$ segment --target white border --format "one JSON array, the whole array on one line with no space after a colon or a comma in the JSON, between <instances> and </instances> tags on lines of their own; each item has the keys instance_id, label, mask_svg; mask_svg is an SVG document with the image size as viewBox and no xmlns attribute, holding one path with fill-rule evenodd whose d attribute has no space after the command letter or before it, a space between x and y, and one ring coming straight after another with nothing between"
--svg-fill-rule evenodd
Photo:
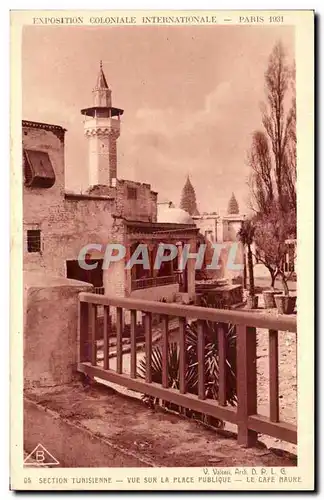
<instances>
[{"instance_id":1,"label":"white border","mask_svg":"<svg viewBox=\"0 0 324 500\"><path fill-rule=\"evenodd\" d=\"M1 28L0 32L1 42L0 46L1 54L2 81L1 90L2 105L1 109L4 132L0 135L2 156L2 194L0 198L1 206L0 212L2 233L4 235L9 233L9 168L8 170L9 160L8 136L5 131L9 131L9 52L8 48L9 42L9 9L19 10L24 9L89 9L89 2L76 2L57 0L54 5L48 5L43 1L35 1L28 5L24 1L3 2L0 9L0 18ZM224 2L207 2L203 0L199 1L190 1L164 0L164 2L137 2L129 0L120 0L115 2L93 1L91 5L92 9L108 8L113 9L170 9L215 9L222 8ZM1 294L2 318L2 341L3 361L9 360L9 356L4 354L9 352L8 332L9 328L9 268L7 264L9 257L9 245L4 243L0 248L0 261L3 265ZM305 9L314 8L317 13L321 14L323 10L323 2L318 0L314 2L296 1L281 0L277 5L269 2L251 1L246 4L242 2L228 0L225 5L229 9L281 9ZM0 477L1 497L5 497L9 494L8 489L9 480L8 453L9 446L8 439L8 410L6 405L1 414L1 428L6 439L1 448ZM4 383L5 391L4 398L7 406L9 398L8 384L7 384L9 368L6 362L1 364L2 375L1 379ZM319 200L319 212L318 217L323 214L324 201ZM323 117L323 108L322 104L318 110L318 123ZM319 226L320 234L324 234L324 222L322 218ZM323 55L322 40L318 49L319 54ZM319 81L323 82L322 67L318 67L321 77ZM318 138L319 144L323 144L322 132ZM324 448L318 443L320 452ZM324 275L321 269L320 278ZM318 306L324 306L321 301ZM319 163L318 171L322 168ZM322 242L319 236L320 247ZM322 192L320 187L318 193ZM8 287L4 286L4 282Z\"/></svg>"}]
</instances>

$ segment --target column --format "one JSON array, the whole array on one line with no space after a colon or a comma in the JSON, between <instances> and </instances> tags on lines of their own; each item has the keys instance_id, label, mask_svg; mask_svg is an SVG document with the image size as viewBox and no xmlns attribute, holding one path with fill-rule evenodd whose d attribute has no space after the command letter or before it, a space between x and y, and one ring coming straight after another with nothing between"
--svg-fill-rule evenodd
<instances>
[{"instance_id":1,"label":"column","mask_svg":"<svg viewBox=\"0 0 324 500\"><path fill-rule=\"evenodd\" d=\"M189 298L189 300L193 300L195 297L195 268L196 258L189 258L187 261L187 274L186 272L187 278L187 291ZM196 253L197 251L197 243L196 239L192 239L189 241L190 247L190 253Z\"/></svg>"}]
</instances>

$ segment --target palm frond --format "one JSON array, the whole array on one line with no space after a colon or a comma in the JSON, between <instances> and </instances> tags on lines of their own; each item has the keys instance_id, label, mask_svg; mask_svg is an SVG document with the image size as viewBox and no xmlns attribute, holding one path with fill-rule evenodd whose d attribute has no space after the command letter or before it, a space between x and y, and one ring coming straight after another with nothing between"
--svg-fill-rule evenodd
<instances>
[{"instance_id":1,"label":"palm frond","mask_svg":"<svg viewBox=\"0 0 324 500\"><path fill-rule=\"evenodd\" d=\"M219 359L217 329L217 323L205 322L204 329L207 341L205 345L204 361L205 383L205 394L206 398L217 399L219 390ZM186 387L187 393L198 395L198 356L197 352L198 338L198 322L194 321L186 325L186 356L187 366L185 375ZM228 325L226 336L226 377L227 403L231 405L235 405L237 401L236 392L236 329L235 325ZM175 342L169 344L168 351L168 386L179 390L179 385L180 375L179 371L180 355L179 345ZM162 347L156 346L152 351L151 365L152 377L152 381L162 385ZM138 372L140 377L144 378L146 369L146 358L139 361Z\"/></svg>"}]
</instances>

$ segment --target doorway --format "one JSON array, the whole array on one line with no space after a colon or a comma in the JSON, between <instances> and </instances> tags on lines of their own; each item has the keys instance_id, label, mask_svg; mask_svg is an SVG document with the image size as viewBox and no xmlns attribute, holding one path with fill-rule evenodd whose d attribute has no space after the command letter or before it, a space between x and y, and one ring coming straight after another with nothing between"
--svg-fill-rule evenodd
<instances>
[{"instance_id":1,"label":"doorway","mask_svg":"<svg viewBox=\"0 0 324 500\"><path fill-rule=\"evenodd\" d=\"M78 260L66 260L66 274L67 278L73 279L85 282L90 283L95 287L103 287L103 259L86 259L86 264L92 264L99 263L95 269L83 269L80 265Z\"/></svg>"}]
</instances>

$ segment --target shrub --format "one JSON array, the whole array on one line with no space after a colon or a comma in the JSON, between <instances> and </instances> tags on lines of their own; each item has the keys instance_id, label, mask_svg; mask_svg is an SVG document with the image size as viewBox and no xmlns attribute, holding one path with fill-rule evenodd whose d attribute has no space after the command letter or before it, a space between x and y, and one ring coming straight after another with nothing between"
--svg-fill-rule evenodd
<instances>
[{"instance_id":1,"label":"shrub","mask_svg":"<svg viewBox=\"0 0 324 500\"><path fill-rule=\"evenodd\" d=\"M204 325L205 337L205 358L204 362L205 378L205 397L217 400L219 388L219 358L217 328L218 324L213 322L206 321ZM193 321L186 325L186 345L185 343L187 365L185 377L186 385L186 392L193 394L198 395L198 336L197 321ZM226 360L227 380L226 386L227 392L226 397L227 403L233 406L237 404L236 385L236 329L235 325L229 325L226 337L227 356ZM168 348L168 388L179 389L180 374L179 370L180 352L179 344L176 342L171 342ZM185 414L190 417L194 417L216 427L222 427L224 423L218 420L165 401L159 401L159 399L144 395L143 399L151 408L160 403L163 407ZM152 381L158 384L162 384L162 350L161 346L155 346L152 351L151 370L152 368ZM140 377L144 378L146 369L146 359L144 358L139 361L138 368L138 373Z\"/></svg>"}]
</instances>

